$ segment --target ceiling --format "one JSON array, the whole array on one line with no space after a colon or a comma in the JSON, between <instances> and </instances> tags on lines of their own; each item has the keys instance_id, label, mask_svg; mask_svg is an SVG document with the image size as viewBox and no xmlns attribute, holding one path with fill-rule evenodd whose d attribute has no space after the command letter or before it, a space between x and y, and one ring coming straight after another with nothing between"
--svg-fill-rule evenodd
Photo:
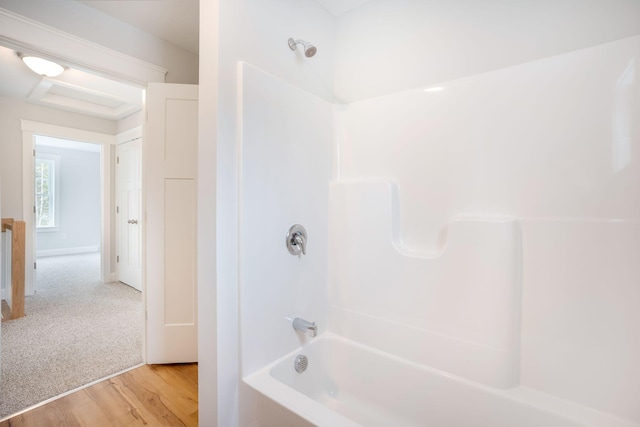
<instances>
[{"instance_id":1,"label":"ceiling","mask_svg":"<svg viewBox=\"0 0 640 427\"><path fill-rule=\"evenodd\" d=\"M82 71L68 68L59 77L51 78L40 76L29 70L14 50L0 46L0 95L22 99L28 102L44 106L111 120L120 120L142 109L143 93L142 89L108 79Z\"/></svg>"},{"instance_id":2,"label":"ceiling","mask_svg":"<svg viewBox=\"0 0 640 427\"><path fill-rule=\"evenodd\" d=\"M110 120L120 120L142 109L143 93L142 89L107 79L79 70L67 68L60 76L53 78L42 77L29 70L14 50L0 46L0 95L22 99L28 102ZM199 0L108 0L90 1L78 0L78 2L146 31L174 45L194 53L198 54Z\"/></svg>"},{"instance_id":3,"label":"ceiling","mask_svg":"<svg viewBox=\"0 0 640 427\"><path fill-rule=\"evenodd\" d=\"M98 117L114 120L120 120L142 109L143 101L143 89L104 78L78 70L68 69L57 79L43 77L28 96L28 101L55 108L83 113Z\"/></svg>"},{"instance_id":4,"label":"ceiling","mask_svg":"<svg viewBox=\"0 0 640 427\"><path fill-rule=\"evenodd\" d=\"M199 0L130 0L126 1L120 0L80 0L79 2L143 30L179 47L197 55L199 51Z\"/></svg>"}]
</instances>

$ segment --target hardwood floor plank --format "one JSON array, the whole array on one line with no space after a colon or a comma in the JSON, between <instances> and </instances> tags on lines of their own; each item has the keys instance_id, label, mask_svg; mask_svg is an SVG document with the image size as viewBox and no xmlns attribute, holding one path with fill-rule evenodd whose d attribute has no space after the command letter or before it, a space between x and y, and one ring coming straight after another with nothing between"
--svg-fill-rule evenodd
<instances>
[{"instance_id":1,"label":"hardwood floor plank","mask_svg":"<svg viewBox=\"0 0 640 427\"><path fill-rule=\"evenodd\" d=\"M79 425L84 426L105 426L105 427L114 425L109 418L91 398L89 394L84 390L70 395L63 399L59 400L60 404L64 409L66 411L73 413Z\"/></svg>"},{"instance_id":2,"label":"hardwood floor plank","mask_svg":"<svg viewBox=\"0 0 640 427\"><path fill-rule=\"evenodd\" d=\"M154 365L148 367L152 375L140 372L131 372L132 375L140 385L149 389L161 388L166 391L162 403L169 411L180 419L180 421L186 425L190 422L191 415L197 408L197 383L185 378L183 367L180 365Z\"/></svg>"},{"instance_id":3,"label":"hardwood floor plank","mask_svg":"<svg viewBox=\"0 0 640 427\"><path fill-rule=\"evenodd\" d=\"M181 426L185 424L179 419L165 403L175 398L174 394L168 384L159 383L155 378L148 377L151 372L148 367L145 367L147 372L138 371L128 373L120 378L114 379L113 384L125 399L131 402L133 406L137 409L140 416L147 424L158 425L170 425ZM153 390L163 389L163 397Z\"/></svg>"},{"instance_id":4,"label":"hardwood floor plank","mask_svg":"<svg viewBox=\"0 0 640 427\"><path fill-rule=\"evenodd\" d=\"M196 427L198 423L197 363L186 365L146 365L89 387L7 420L0 422L0 427L41 427L54 426L77 427L112 426L117 427L140 426L181 426Z\"/></svg>"},{"instance_id":5,"label":"hardwood floor plank","mask_svg":"<svg viewBox=\"0 0 640 427\"><path fill-rule=\"evenodd\" d=\"M129 397L121 391L120 382L118 379L127 374L105 381L84 391L100 412L112 422L112 425L127 425L132 426L149 424L148 420L142 415L139 409L142 405L139 399Z\"/></svg>"}]
</instances>

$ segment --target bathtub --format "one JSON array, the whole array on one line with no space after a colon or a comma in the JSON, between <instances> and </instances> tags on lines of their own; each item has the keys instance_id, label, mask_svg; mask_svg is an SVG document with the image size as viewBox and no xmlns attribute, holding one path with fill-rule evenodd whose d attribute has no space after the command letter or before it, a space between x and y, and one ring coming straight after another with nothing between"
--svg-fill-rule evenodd
<instances>
[{"instance_id":1,"label":"bathtub","mask_svg":"<svg viewBox=\"0 0 640 427\"><path fill-rule=\"evenodd\" d=\"M639 427L637 424L523 387L499 390L453 376L443 372L416 364L327 332L316 338L311 342L243 379L251 387L314 425L330 427L353 427L357 426L378 427L475 427L579 427ZM300 353L308 357L308 368L299 374L294 368L294 360Z\"/></svg>"}]
</instances>

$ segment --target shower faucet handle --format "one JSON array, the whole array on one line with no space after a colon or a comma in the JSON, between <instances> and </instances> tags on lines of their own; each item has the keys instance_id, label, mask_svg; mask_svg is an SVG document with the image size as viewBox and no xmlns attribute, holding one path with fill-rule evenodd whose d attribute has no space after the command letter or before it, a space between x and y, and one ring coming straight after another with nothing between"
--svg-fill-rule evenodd
<instances>
[{"instance_id":1,"label":"shower faucet handle","mask_svg":"<svg viewBox=\"0 0 640 427\"><path fill-rule=\"evenodd\" d=\"M286 244L287 248L292 255L306 255L307 234L305 229L301 224L292 225L286 235Z\"/></svg>"},{"instance_id":2,"label":"shower faucet handle","mask_svg":"<svg viewBox=\"0 0 640 427\"><path fill-rule=\"evenodd\" d=\"M301 249L302 254L306 256L306 245L305 236L299 233L297 233L294 237L295 242Z\"/></svg>"}]
</instances>

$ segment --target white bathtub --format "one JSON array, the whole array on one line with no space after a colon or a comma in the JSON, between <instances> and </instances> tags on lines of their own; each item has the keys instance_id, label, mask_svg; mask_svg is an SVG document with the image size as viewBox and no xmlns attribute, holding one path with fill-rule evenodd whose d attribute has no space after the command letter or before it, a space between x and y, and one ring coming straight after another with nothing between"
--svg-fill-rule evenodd
<instances>
[{"instance_id":1,"label":"white bathtub","mask_svg":"<svg viewBox=\"0 0 640 427\"><path fill-rule=\"evenodd\" d=\"M329 333L324 333L308 345L293 352L243 379L246 383L264 395L317 426L338 427L370 426L389 427L475 427L571 427L578 426L619 427L638 427L638 425L606 414L521 387L506 390L498 390L458 378L439 371L418 365ZM301 374L294 370L294 358L301 353L308 357L308 369Z\"/></svg>"}]
</instances>

